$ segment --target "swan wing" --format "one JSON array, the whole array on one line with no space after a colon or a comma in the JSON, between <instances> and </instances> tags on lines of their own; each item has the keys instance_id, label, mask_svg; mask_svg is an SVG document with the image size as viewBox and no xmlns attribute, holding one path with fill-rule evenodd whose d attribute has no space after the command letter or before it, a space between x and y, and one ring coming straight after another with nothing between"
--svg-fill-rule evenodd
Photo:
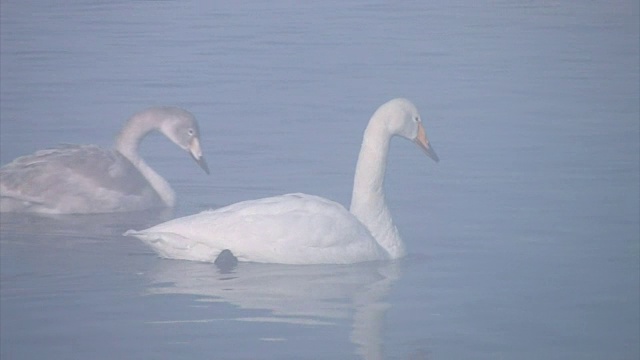
<instances>
[{"instance_id":1,"label":"swan wing","mask_svg":"<svg viewBox=\"0 0 640 360\"><path fill-rule=\"evenodd\" d=\"M320 197L297 193L237 203L226 207L172 220L142 231L130 231L124 234L138 237L152 247L161 257L213 262L222 250L228 249L241 261L293 264L351 263L374 260L385 259L387 254L377 243L363 224L340 204Z\"/></svg>"},{"instance_id":2,"label":"swan wing","mask_svg":"<svg viewBox=\"0 0 640 360\"><path fill-rule=\"evenodd\" d=\"M105 150L93 145L63 145L52 149L42 150L30 155L20 157L0 169L0 203L3 211L34 211L47 213L102 212L137 210L136 205L143 199L158 197L135 167L125 158L116 152Z\"/></svg>"}]
</instances>

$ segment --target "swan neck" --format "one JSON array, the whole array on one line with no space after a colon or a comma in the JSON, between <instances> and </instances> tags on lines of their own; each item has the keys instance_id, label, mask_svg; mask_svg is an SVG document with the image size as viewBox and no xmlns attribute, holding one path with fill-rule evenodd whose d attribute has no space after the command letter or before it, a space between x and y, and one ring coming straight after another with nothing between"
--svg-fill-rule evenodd
<instances>
[{"instance_id":1,"label":"swan neck","mask_svg":"<svg viewBox=\"0 0 640 360\"><path fill-rule=\"evenodd\" d=\"M138 148L141 141L150 132L159 129L158 125L151 116L143 112L136 114L127 121L117 137L115 145L116 150L128 158L132 158L137 157Z\"/></svg>"},{"instance_id":2,"label":"swan neck","mask_svg":"<svg viewBox=\"0 0 640 360\"><path fill-rule=\"evenodd\" d=\"M120 154L130 161L133 165L145 178L156 192L164 204L169 207L175 206L175 194L173 190L166 180L151 168L140 156L138 152L139 145L143 138L151 132L159 129L159 125L151 115L143 112L135 115L126 123L116 139L115 148Z\"/></svg>"},{"instance_id":3,"label":"swan neck","mask_svg":"<svg viewBox=\"0 0 640 360\"><path fill-rule=\"evenodd\" d=\"M370 121L365 131L362 145L356 167L350 211L367 227L375 239L388 253L391 258L398 258L404 256L405 252L404 246L392 219L391 214L386 203L384 191L384 183L390 140L392 135L385 126L384 122L374 117Z\"/></svg>"}]
</instances>

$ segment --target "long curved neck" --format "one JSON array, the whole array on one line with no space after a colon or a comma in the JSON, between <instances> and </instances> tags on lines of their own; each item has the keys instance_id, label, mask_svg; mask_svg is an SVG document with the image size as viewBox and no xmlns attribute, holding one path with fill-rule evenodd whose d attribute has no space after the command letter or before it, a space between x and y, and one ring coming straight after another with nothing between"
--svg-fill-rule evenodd
<instances>
[{"instance_id":1,"label":"long curved neck","mask_svg":"<svg viewBox=\"0 0 640 360\"><path fill-rule=\"evenodd\" d=\"M364 133L364 137L356 167L350 212L356 216L369 230L377 241L389 254L394 259L405 255L404 245L394 224L389 210L386 204L383 186L386 168L387 158L391 136L383 123L374 117L370 121Z\"/></svg>"},{"instance_id":2,"label":"long curved neck","mask_svg":"<svg viewBox=\"0 0 640 360\"><path fill-rule=\"evenodd\" d=\"M165 205L171 207L175 206L175 194L170 185L142 159L138 153L138 147L142 139L150 132L158 129L157 123L150 114L140 113L133 116L125 125L117 137L115 145L115 149L132 163L147 180L151 186L156 192Z\"/></svg>"}]
</instances>

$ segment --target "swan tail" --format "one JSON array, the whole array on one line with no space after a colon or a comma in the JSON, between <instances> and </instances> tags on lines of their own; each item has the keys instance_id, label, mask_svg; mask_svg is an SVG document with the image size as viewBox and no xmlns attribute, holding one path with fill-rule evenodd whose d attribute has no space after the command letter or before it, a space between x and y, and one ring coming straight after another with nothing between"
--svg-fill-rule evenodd
<instances>
[{"instance_id":1,"label":"swan tail","mask_svg":"<svg viewBox=\"0 0 640 360\"><path fill-rule=\"evenodd\" d=\"M144 231L128 230L122 235L136 237L154 250L162 258L212 262L220 252L207 246L201 242L196 241L175 233L169 232L150 232Z\"/></svg>"}]
</instances>

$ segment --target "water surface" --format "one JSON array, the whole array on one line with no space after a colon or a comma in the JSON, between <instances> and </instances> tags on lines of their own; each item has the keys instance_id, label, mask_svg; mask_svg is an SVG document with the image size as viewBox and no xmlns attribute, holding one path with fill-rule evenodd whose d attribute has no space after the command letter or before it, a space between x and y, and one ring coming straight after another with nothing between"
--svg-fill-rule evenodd
<instances>
[{"instance_id":1,"label":"water surface","mask_svg":"<svg viewBox=\"0 0 640 360\"><path fill-rule=\"evenodd\" d=\"M637 359L640 355L640 215L639 4L633 1L553 2L401 2L328 1L298 5L287 2L75 2L56 5L25 1L1 3L0 25L0 163L60 143L93 143L109 147L127 116L149 105L168 104L186 107L199 118L205 155L213 172L206 177L189 156L158 135L144 141L142 155L175 187L180 203L174 211L102 216L41 217L3 214L0 218L0 356L4 359L220 358L224 359ZM224 273L212 265L159 259L139 241L121 236L123 231L243 200L291 192L308 192L349 205L354 165L366 121L378 105L398 95L411 99L421 110L429 136L442 161L435 165L411 143L397 138L392 144L386 181L387 199L410 255L399 262L314 267L244 264Z\"/></svg>"}]
</instances>

